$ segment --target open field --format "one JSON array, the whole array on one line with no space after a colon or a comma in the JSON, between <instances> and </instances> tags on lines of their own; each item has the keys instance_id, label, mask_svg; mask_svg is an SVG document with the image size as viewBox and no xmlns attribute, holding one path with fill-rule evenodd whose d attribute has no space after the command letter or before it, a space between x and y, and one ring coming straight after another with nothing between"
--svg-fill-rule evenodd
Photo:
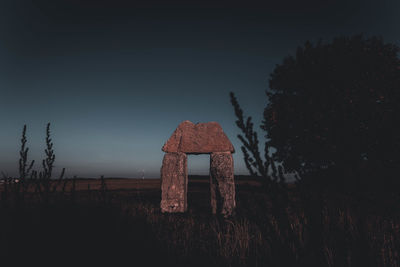
<instances>
[{"instance_id":1,"label":"open field","mask_svg":"<svg viewBox=\"0 0 400 267\"><path fill-rule=\"evenodd\" d=\"M161 180L158 178L148 178L144 179L136 178L103 178L106 182L108 190L145 190L150 190L155 191L160 190L161 186ZM101 185L101 180L92 178L76 178L76 190L79 191L91 189L96 190L100 189ZM207 186L209 185L209 178L206 176L189 176L189 186L193 186L193 189L196 190L200 187ZM239 186L261 186L261 183L256 179L249 177L240 177L235 180L235 183ZM67 183L67 189L70 189L71 183Z\"/></svg>"},{"instance_id":2,"label":"open field","mask_svg":"<svg viewBox=\"0 0 400 267\"><path fill-rule=\"evenodd\" d=\"M158 178L148 178L144 179L138 178L109 178L104 178L107 184L108 190L160 190L161 186L161 180ZM76 178L76 190L80 191L89 189L98 190L101 186L101 179L95 178ZM235 178L235 183L239 186L260 186L261 184L256 178L252 178L247 176L240 176ZM193 185L196 188L197 185L209 184L209 176L189 175L189 184ZM67 189L71 189L72 183L67 183ZM57 180L53 180L53 184L57 182ZM3 186L0 184L0 188Z\"/></svg>"}]
</instances>

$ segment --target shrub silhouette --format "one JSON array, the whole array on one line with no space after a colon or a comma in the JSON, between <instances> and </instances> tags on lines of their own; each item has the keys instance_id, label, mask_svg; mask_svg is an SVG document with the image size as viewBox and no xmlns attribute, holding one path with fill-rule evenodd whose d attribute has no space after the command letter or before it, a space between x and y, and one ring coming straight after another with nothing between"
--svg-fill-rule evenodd
<instances>
[{"instance_id":1,"label":"shrub silhouette","mask_svg":"<svg viewBox=\"0 0 400 267\"><path fill-rule=\"evenodd\" d=\"M281 164L277 167L270 155L270 148L267 143L265 143L264 150L264 159L263 159L259 150L259 144L257 132L253 130L252 116L245 118L242 110L233 92L230 92L230 99L237 119L236 124L243 134L244 135L239 134L238 137L242 144L241 149L243 153L245 164L251 176L259 176L263 177L262 183L268 187L279 182L283 185L285 181L284 172Z\"/></svg>"},{"instance_id":2,"label":"shrub silhouette","mask_svg":"<svg viewBox=\"0 0 400 267\"><path fill-rule=\"evenodd\" d=\"M50 131L50 123L48 123L46 129L46 147L45 151L46 157L42 162L42 166L43 170L39 172L33 169L35 161L33 159L28 166L28 153L29 149L26 145L27 142L26 133L27 128L25 124L23 127L21 141L21 146L19 154L20 155L19 164L19 178L13 178L6 176L3 172L4 188L2 195L2 199L7 199L10 193L12 193L13 199L17 203L22 203L29 188L33 186L35 190L39 195L41 200L48 202L50 193L54 193L61 184L65 172L65 168L63 168L57 181L51 181L55 157Z\"/></svg>"},{"instance_id":3,"label":"shrub silhouette","mask_svg":"<svg viewBox=\"0 0 400 267\"><path fill-rule=\"evenodd\" d=\"M308 42L303 46L298 47L295 55L286 57L275 69L271 75L267 92L268 104L264 111L262 127L267 133L267 145L278 149L273 155L273 159L282 162L287 171L297 171L303 179L316 183L322 177L332 177L329 181L339 186L347 184L353 186L384 184L390 187L400 167L400 127L396 127L400 117L400 63L397 53L399 49L395 44L385 43L381 38L373 37L368 39L360 35L349 37L337 37L330 43L319 42L315 44Z\"/></svg>"}]
</instances>

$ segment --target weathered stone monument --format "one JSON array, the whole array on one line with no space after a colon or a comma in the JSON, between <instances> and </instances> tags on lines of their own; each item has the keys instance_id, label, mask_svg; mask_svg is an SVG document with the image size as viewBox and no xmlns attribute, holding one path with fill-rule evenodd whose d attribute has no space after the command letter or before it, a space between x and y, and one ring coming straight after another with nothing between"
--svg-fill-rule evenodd
<instances>
[{"instance_id":1,"label":"weathered stone monument","mask_svg":"<svg viewBox=\"0 0 400 267\"><path fill-rule=\"evenodd\" d=\"M187 187L188 183L187 154L210 154L210 179L211 201L211 209L214 214L219 213L225 216L231 215L236 205L235 198L235 191L232 153L234 153L234 148L219 124L217 122L201 123L195 124L189 121L183 121L177 128L165 144L162 149L166 153L163 160L161 171L162 188L161 209L162 212L185 212L187 209Z\"/></svg>"}]
</instances>

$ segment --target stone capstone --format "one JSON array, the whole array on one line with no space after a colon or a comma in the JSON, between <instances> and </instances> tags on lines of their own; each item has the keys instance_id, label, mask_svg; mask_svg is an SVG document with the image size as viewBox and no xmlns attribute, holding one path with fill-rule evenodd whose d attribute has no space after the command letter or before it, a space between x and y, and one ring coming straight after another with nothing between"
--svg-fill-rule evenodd
<instances>
[{"instance_id":1,"label":"stone capstone","mask_svg":"<svg viewBox=\"0 0 400 267\"><path fill-rule=\"evenodd\" d=\"M181 152L189 154L197 154L217 152L229 152L234 153L234 148L233 146L219 124L216 122L201 123L195 124L189 121L183 121L177 128L172 135L163 146L162 150L167 153L172 152Z\"/></svg>"},{"instance_id":2,"label":"stone capstone","mask_svg":"<svg viewBox=\"0 0 400 267\"><path fill-rule=\"evenodd\" d=\"M177 152L175 153L166 153L164 156L161 171L161 182L162 180L161 188L162 192L161 209L162 212L185 212L187 209L187 185L188 181L187 162L187 156L185 153Z\"/></svg>"}]
</instances>

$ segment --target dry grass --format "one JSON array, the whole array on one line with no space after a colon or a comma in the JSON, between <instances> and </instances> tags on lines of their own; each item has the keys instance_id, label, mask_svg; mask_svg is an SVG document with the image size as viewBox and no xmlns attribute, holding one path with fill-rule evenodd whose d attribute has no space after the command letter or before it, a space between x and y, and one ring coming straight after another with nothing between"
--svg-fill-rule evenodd
<instances>
[{"instance_id":1,"label":"dry grass","mask_svg":"<svg viewBox=\"0 0 400 267\"><path fill-rule=\"evenodd\" d=\"M71 179L67 181L66 189L53 192L48 203L41 202L40 198L35 198L35 191L28 190L23 203L13 200L13 193L9 191L6 199L3 186L0 214L1 250L4 258L14 256L12 250L17 249L18 253L27 253L34 256L41 253L60 255L68 254L71 259L85 258L93 262L100 255L105 255L109 258L135 262L146 261L147 266L155 266L160 261L166 266L399 266L400 230L400 203L397 195L361 195L355 196L328 194L322 195L323 203L316 203L305 200L304 196L294 188L290 189L289 206L282 210L257 186L241 183L237 186L237 215L228 220L210 215L208 208L209 195L207 184L202 180L197 181L192 179L189 185L189 211L184 214L161 214L159 207L160 195L159 180L117 180L105 179L106 186L102 186L100 180L76 180L74 187Z\"/></svg>"}]
</instances>

